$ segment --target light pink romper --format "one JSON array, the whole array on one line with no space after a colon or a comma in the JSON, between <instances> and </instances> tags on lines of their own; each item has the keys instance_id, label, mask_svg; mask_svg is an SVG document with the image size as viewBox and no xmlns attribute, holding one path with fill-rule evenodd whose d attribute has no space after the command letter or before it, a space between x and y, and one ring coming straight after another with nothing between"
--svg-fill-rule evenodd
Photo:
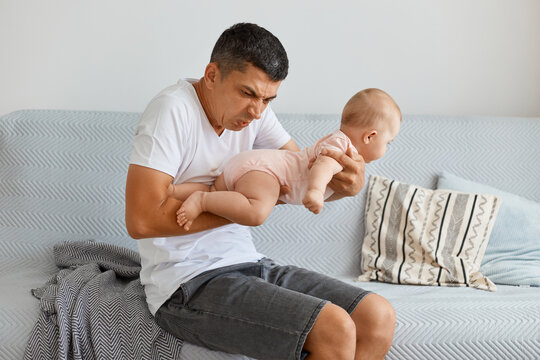
<instances>
[{"instance_id":1,"label":"light pink romper","mask_svg":"<svg viewBox=\"0 0 540 360\"><path fill-rule=\"evenodd\" d=\"M350 147L354 152L358 152L349 139L342 131L338 130L333 133L322 138L316 142L313 146L307 147L298 152L285 150L268 149L254 150L239 153L228 161L224 168L224 179L228 190L234 190L236 184L240 177L250 171L263 171L275 177L281 185L287 185L292 191L288 194L280 197L279 199L286 203L301 205L305 193L307 189L308 183L309 172L308 168L309 160L318 156L323 148L338 150L344 152ZM325 200L333 194L333 190L327 187L325 194Z\"/></svg>"}]
</instances>

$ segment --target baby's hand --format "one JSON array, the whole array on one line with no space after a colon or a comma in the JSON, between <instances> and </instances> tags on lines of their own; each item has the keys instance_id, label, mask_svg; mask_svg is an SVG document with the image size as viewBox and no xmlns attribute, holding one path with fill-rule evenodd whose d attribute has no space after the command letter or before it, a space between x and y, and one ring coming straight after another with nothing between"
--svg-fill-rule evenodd
<instances>
[{"instance_id":1,"label":"baby's hand","mask_svg":"<svg viewBox=\"0 0 540 360\"><path fill-rule=\"evenodd\" d=\"M302 201L305 207L309 210L315 214L317 214L322 210L324 202L324 194L320 190L314 189L312 189L307 191Z\"/></svg>"}]
</instances>

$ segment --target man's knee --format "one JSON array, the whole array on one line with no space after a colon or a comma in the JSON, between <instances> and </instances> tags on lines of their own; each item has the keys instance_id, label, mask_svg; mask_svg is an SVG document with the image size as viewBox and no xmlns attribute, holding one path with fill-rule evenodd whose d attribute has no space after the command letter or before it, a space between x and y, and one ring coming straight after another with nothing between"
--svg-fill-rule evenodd
<instances>
[{"instance_id":1,"label":"man's knee","mask_svg":"<svg viewBox=\"0 0 540 360\"><path fill-rule=\"evenodd\" d=\"M308 351L313 355L317 355L317 358L340 359L351 359L354 357L356 345L356 327L354 322L348 313L342 308L331 303L327 303L322 309L312 329L308 335L303 348Z\"/></svg>"},{"instance_id":2,"label":"man's knee","mask_svg":"<svg viewBox=\"0 0 540 360\"><path fill-rule=\"evenodd\" d=\"M396 315L393 306L384 298L376 294L369 294L360 302L351 316L357 326L357 341L365 343L370 343L376 345L383 350L388 351L391 345L393 339L396 322Z\"/></svg>"}]
</instances>

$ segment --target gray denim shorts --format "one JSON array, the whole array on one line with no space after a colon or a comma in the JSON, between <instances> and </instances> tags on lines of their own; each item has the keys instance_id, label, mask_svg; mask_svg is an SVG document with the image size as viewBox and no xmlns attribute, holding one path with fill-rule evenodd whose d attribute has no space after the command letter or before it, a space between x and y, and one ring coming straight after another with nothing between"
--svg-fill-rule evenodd
<instances>
[{"instance_id":1,"label":"gray denim shorts","mask_svg":"<svg viewBox=\"0 0 540 360\"><path fill-rule=\"evenodd\" d=\"M293 266L279 266L269 259L265 258L256 263L243 263L208 271L181 285L171 298L158 309L155 318L160 326L177 337L191 343L214 350L244 355L258 359L300 359L306 356L302 349L308 333L312 328L319 313L326 303L332 302L352 314L358 303L370 292L318 273Z\"/></svg>"}]
</instances>

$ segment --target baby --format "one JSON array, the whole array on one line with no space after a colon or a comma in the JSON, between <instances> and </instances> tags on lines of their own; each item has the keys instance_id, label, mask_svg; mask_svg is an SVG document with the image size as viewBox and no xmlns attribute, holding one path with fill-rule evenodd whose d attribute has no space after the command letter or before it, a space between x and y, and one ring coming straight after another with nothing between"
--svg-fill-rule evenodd
<instances>
[{"instance_id":1,"label":"baby","mask_svg":"<svg viewBox=\"0 0 540 360\"><path fill-rule=\"evenodd\" d=\"M257 226L263 223L269 215L278 200L291 204L303 205L317 215L322 210L324 201L332 195L334 191L326 186L335 174L344 169L337 161L321 153L325 149L337 149L345 153L350 148L362 156L367 164L385 155L386 147L399 133L401 122L401 113L399 107L387 93L378 89L366 89L357 93L348 101L343 110L340 129L320 139L313 145L298 152L285 150L269 149L247 151L237 154L226 163L223 173L218 176L214 184L210 186L199 183L186 183L175 185L169 185L168 196L184 201L177 213L177 223L187 231L198 216L206 211L220 216L242 225ZM292 191L280 197L280 188L283 184Z\"/></svg>"}]
</instances>

